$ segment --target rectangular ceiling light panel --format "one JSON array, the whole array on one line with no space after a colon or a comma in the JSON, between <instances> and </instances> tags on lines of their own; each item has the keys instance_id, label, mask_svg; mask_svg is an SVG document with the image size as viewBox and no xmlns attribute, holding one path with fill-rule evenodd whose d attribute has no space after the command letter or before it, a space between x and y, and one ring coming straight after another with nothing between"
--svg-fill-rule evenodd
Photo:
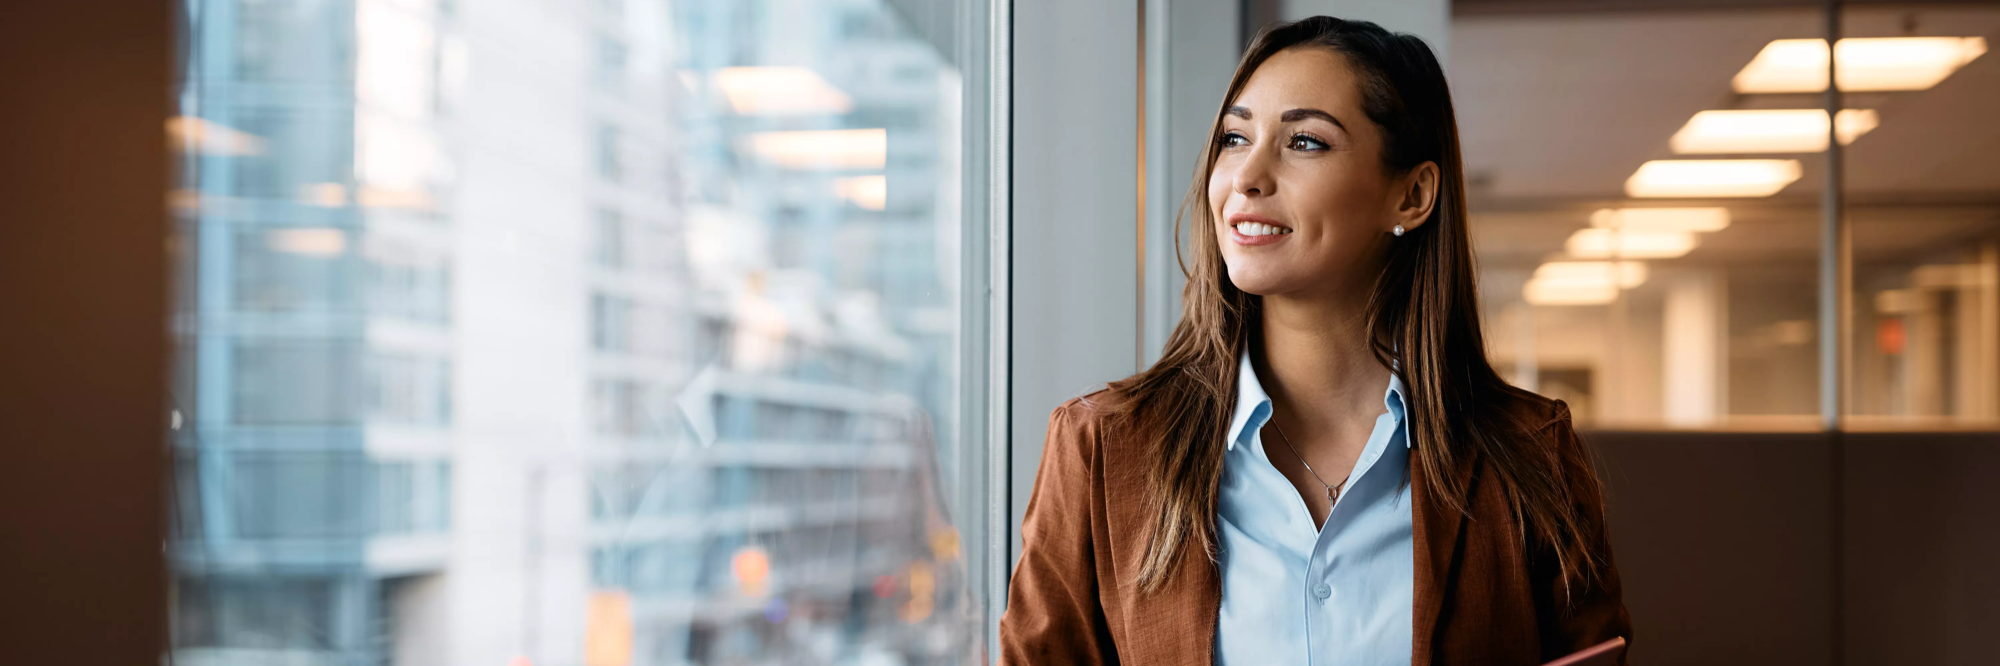
<instances>
[{"instance_id":1,"label":"rectangular ceiling light panel","mask_svg":"<svg viewBox=\"0 0 2000 666\"><path fill-rule=\"evenodd\" d=\"M812 70L801 67L727 67L717 72L715 80L734 111L743 115L780 115L839 114L851 111L854 105L851 97Z\"/></svg>"},{"instance_id":2,"label":"rectangular ceiling light panel","mask_svg":"<svg viewBox=\"0 0 2000 666\"><path fill-rule=\"evenodd\" d=\"M1550 306L1602 305L1616 300L1619 291L1615 284L1576 284L1531 280L1523 286L1523 299L1532 305Z\"/></svg>"},{"instance_id":3,"label":"rectangular ceiling light panel","mask_svg":"<svg viewBox=\"0 0 2000 666\"><path fill-rule=\"evenodd\" d=\"M1729 209L1720 207L1692 207L1688 208L1647 208L1599 209L1591 215L1592 227L1633 231L1711 232L1727 228L1731 222Z\"/></svg>"},{"instance_id":4,"label":"rectangular ceiling light panel","mask_svg":"<svg viewBox=\"0 0 2000 666\"><path fill-rule=\"evenodd\" d=\"M1600 305L1616 299L1619 291L1640 286L1647 278L1647 267L1643 262L1629 261L1558 261L1541 264L1523 288L1523 298L1532 305L1547 306L1578 305Z\"/></svg>"},{"instance_id":5,"label":"rectangular ceiling light panel","mask_svg":"<svg viewBox=\"0 0 2000 666\"><path fill-rule=\"evenodd\" d=\"M1612 284L1622 289L1636 288L1645 282L1648 277L1647 264L1638 261L1552 261L1541 264L1533 274L1532 280L1570 284Z\"/></svg>"},{"instance_id":6,"label":"rectangular ceiling light panel","mask_svg":"<svg viewBox=\"0 0 2000 666\"><path fill-rule=\"evenodd\" d=\"M1788 159L1738 159L1734 160L1655 160L1644 163L1626 182L1626 193L1633 197L1761 197L1775 194L1801 177L1800 161Z\"/></svg>"},{"instance_id":7,"label":"rectangular ceiling light panel","mask_svg":"<svg viewBox=\"0 0 2000 666\"><path fill-rule=\"evenodd\" d=\"M1669 145L1676 154L1698 154L1805 153L1826 151L1828 128L1826 111L1817 109L1790 110L1709 110L1696 113L1672 138ZM1878 113L1871 109L1846 109L1836 114L1840 143L1847 146L1879 124Z\"/></svg>"},{"instance_id":8,"label":"rectangular ceiling light panel","mask_svg":"<svg viewBox=\"0 0 2000 666\"><path fill-rule=\"evenodd\" d=\"M1596 228L1587 228L1575 231L1565 243L1565 252L1572 257L1587 259L1623 258L1630 259L1665 259L1683 256L1693 250L1699 242L1693 233L1670 231L1636 231Z\"/></svg>"},{"instance_id":9,"label":"rectangular ceiling light panel","mask_svg":"<svg viewBox=\"0 0 2000 666\"><path fill-rule=\"evenodd\" d=\"M881 128L861 129L786 131L763 132L750 135L748 143L751 151L765 160L783 167L803 169L882 169L886 162L886 129Z\"/></svg>"},{"instance_id":10,"label":"rectangular ceiling light panel","mask_svg":"<svg viewBox=\"0 0 2000 666\"><path fill-rule=\"evenodd\" d=\"M1987 51L1983 37L1899 37L1895 38L1848 38L1839 40L1835 47L1838 83L1842 91L1905 91L1929 89ZM1740 93L1792 93L1825 91L1828 61L1826 44L1824 39L1783 39L1770 42L1733 78L1733 89Z\"/></svg>"}]
</instances>

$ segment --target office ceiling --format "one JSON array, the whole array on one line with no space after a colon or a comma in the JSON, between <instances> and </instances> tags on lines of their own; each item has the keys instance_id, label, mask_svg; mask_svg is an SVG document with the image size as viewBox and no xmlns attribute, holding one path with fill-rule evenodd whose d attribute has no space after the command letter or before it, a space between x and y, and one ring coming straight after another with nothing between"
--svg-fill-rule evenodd
<instances>
[{"instance_id":1,"label":"office ceiling","mask_svg":"<svg viewBox=\"0 0 2000 666\"><path fill-rule=\"evenodd\" d=\"M1490 261L1532 261L1559 248L1569 232L1586 224L1590 209L1624 203L1624 181L1646 160L1673 158L1667 139L1695 113L1706 109L1819 107L1818 94L1743 96L1731 91L1730 79L1771 40L1823 36L1824 16L1812 8L1741 10L1485 13L1461 12L1453 18L1450 71L1482 255ZM1984 5L1851 9L1843 16L1846 36L1984 36L1991 50L1928 91L1848 95L1849 107L1878 109L1881 125L1848 147L1846 184L1854 214L1857 257L1915 252L1993 226L2000 214L2000 2ZM1782 192L1769 198L1720 200L1735 211L1737 226L1706 238L1690 259L1816 257L1824 159L1800 154L1806 174Z\"/></svg>"}]
</instances>

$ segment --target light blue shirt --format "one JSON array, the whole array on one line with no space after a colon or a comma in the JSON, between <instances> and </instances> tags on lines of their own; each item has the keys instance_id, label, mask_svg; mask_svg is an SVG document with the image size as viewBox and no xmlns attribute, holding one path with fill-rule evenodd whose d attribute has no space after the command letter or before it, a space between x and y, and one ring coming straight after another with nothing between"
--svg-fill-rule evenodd
<instances>
[{"instance_id":1,"label":"light blue shirt","mask_svg":"<svg viewBox=\"0 0 2000 666\"><path fill-rule=\"evenodd\" d=\"M1411 659L1414 558L1410 494L1405 479L1409 456L1403 385L1393 372L1383 399L1385 406L1323 528L1316 528L1300 493L1272 463L1257 435L1272 415L1271 403L1246 354L1240 362L1239 394L1229 431L1218 507L1222 596L1215 647L1216 662L1219 666L1365 664L1409 664Z\"/></svg>"}]
</instances>

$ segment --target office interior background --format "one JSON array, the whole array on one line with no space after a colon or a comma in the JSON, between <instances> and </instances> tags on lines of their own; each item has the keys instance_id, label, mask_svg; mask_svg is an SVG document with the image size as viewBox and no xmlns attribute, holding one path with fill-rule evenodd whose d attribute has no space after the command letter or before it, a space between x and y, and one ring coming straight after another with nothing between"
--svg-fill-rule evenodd
<instances>
[{"instance_id":1,"label":"office interior background","mask_svg":"<svg viewBox=\"0 0 2000 666\"><path fill-rule=\"evenodd\" d=\"M988 661L1050 408L1151 362L1178 315L1177 210L1242 44L1264 23L1319 14L1372 20L1425 37L1446 64L1458 109L1490 356L1514 384L1569 402L1607 475L1611 532L1642 663L1989 664L2000 614L2000 205L2000 2L1711 2L1703 0L1124 0L183 0L13 4L0 12L8 93L0 245L8 384L3 477L6 663L165 663L190 666L622 666L700 664L961 664Z\"/></svg>"}]
</instances>

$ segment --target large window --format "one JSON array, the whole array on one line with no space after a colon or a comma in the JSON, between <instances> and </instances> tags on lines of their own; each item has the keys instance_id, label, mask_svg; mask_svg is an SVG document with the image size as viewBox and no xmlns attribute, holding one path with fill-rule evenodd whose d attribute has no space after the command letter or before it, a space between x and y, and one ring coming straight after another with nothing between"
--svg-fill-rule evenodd
<instances>
[{"instance_id":1,"label":"large window","mask_svg":"<svg viewBox=\"0 0 2000 666\"><path fill-rule=\"evenodd\" d=\"M985 397L966 378L984 375L984 128L988 76L983 3L874 0L184 0L176 116L168 123L182 174L171 199L179 226L174 425L173 662L186 665L459 664L470 666L812 663L974 663L985 655Z\"/></svg>"},{"instance_id":2,"label":"large window","mask_svg":"<svg viewBox=\"0 0 2000 666\"><path fill-rule=\"evenodd\" d=\"M1828 19L1818 2L1772 8L1512 11L1503 3L1466 3L1450 27L1451 74L1461 128L1491 355L1515 384L1568 401L1579 419L1600 428L1818 429L1825 426L1824 371L1843 368L1840 414L1847 428L1993 428L2000 421L2000 237L2000 170L1993 148L2000 139L2000 65L1985 47L2000 36L2000 4L1874 6L1844 12L1837 55L1843 99L1830 123L1826 96ZM1850 308L1839 320L1847 336L1838 366L1822 355L1822 262L1841 258L1824 251L1822 231L1829 216L1843 216L1851 237ZM1839 196L1829 199L1829 128L1841 145Z\"/></svg>"}]
</instances>

